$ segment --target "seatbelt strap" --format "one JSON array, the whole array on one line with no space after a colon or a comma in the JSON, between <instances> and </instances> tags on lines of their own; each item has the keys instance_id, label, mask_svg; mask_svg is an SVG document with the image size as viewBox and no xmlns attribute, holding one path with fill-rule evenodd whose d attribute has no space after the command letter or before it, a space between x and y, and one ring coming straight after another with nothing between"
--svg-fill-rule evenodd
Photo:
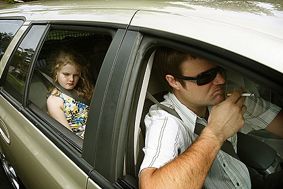
<instances>
[{"instance_id":1,"label":"seatbelt strap","mask_svg":"<svg viewBox=\"0 0 283 189\"><path fill-rule=\"evenodd\" d=\"M154 103L158 105L157 106L164 110L170 114L176 117L181 120L182 120L181 118L175 110L164 105L159 102L156 99L151 93L147 92L146 97Z\"/></svg>"},{"instance_id":2,"label":"seatbelt strap","mask_svg":"<svg viewBox=\"0 0 283 189\"><path fill-rule=\"evenodd\" d=\"M77 101L79 101L85 103L86 103L85 100L84 100L81 98L76 94L69 91L65 89L59 84L55 82L54 81L52 78L43 72L39 70L37 70L45 79L55 87L58 89L63 93L71 97Z\"/></svg>"},{"instance_id":3,"label":"seatbelt strap","mask_svg":"<svg viewBox=\"0 0 283 189\"><path fill-rule=\"evenodd\" d=\"M178 114L175 109L170 108L162 104L156 100L156 99L151 93L147 92L146 97L154 103L159 107L165 111L181 120L182 120L180 116ZM235 151L231 142L227 140L226 140L221 147L221 150L225 152L233 157L237 159L239 159L239 158ZM205 126L199 123L196 123L194 133L198 135L200 135L200 134L205 127Z\"/></svg>"}]
</instances>

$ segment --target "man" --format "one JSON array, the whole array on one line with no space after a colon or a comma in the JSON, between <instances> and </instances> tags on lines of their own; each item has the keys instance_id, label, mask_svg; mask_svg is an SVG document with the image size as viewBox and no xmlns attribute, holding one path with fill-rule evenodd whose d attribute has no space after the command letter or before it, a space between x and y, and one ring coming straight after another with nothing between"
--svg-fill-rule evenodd
<instances>
[{"instance_id":1,"label":"man","mask_svg":"<svg viewBox=\"0 0 283 189\"><path fill-rule=\"evenodd\" d=\"M163 104L173 109L177 112L181 119L176 117L161 109L157 105L152 106L145 120L146 127L145 156L140 169L140 188L200 188L204 186L206 188L251 188L250 176L247 167L239 160L222 151L219 151L224 141L229 137L235 149L237 140L235 134L244 124L244 120L243 115L246 110L244 103L245 98L241 97L240 91L235 91L225 100L224 86L225 80L222 69L218 67L208 60L196 57L167 48L160 48L155 55L155 63L161 71L163 76L170 87L172 92L164 96L165 100ZM262 126L273 132L279 133L283 133L282 127L277 126L282 122L282 116L276 116L281 109L277 107L272 109L269 113L269 118L265 120L266 124ZM196 123L207 125L199 136L193 133ZM211 112L207 109L212 106Z\"/></svg>"}]
</instances>

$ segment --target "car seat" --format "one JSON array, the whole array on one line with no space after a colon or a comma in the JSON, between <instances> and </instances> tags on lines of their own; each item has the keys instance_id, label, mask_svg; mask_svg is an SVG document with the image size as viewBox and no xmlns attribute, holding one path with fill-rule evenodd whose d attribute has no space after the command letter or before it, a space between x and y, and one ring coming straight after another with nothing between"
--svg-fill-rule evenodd
<instances>
[{"instance_id":1,"label":"car seat","mask_svg":"<svg viewBox=\"0 0 283 189\"><path fill-rule=\"evenodd\" d=\"M47 97L49 89L51 86L41 74L39 71L39 67L37 66L43 61L39 61L35 64L37 64L31 80L31 84L29 90L29 100L41 110L45 112L47 112ZM43 69L45 66L46 68L46 64L40 66L43 71Z\"/></svg>"}]
</instances>

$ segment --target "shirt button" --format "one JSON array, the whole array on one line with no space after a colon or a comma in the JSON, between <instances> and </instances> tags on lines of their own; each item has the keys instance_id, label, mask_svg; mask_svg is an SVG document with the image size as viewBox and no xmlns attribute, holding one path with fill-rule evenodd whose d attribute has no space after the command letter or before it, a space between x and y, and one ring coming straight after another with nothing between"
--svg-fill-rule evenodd
<instances>
[{"instance_id":1,"label":"shirt button","mask_svg":"<svg viewBox=\"0 0 283 189\"><path fill-rule=\"evenodd\" d=\"M226 165L227 164L223 163L223 166L226 167Z\"/></svg>"},{"instance_id":2,"label":"shirt button","mask_svg":"<svg viewBox=\"0 0 283 189\"><path fill-rule=\"evenodd\" d=\"M236 185L239 186L241 185L237 182Z\"/></svg>"}]
</instances>

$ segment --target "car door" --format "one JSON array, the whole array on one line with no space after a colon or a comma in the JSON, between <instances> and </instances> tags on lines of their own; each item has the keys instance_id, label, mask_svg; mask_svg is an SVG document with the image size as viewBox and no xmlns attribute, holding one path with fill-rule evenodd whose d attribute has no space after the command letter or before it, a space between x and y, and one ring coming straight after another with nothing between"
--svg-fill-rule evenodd
<instances>
[{"instance_id":1,"label":"car door","mask_svg":"<svg viewBox=\"0 0 283 189\"><path fill-rule=\"evenodd\" d=\"M237 81L247 88L247 90L253 91L254 97L246 97L250 100L257 101L262 98L267 104L266 109L281 109L283 105L281 100L283 95L282 80L283 76L278 65L278 71L271 67L267 66L269 62L264 62L265 65L253 59L247 55L242 55L225 46L225 42L222 44L217 44L220 37L217 32L213 33L213 29L217 29L221 28L229 30L226 34L227 40L232 39L234 33L238 33L237 29L227 27L221 22L217 28L215 23L211 26L200 20L193 20L177 15L162 13L138 11L133 19L127 32L137 36L131 50L128 68L124 74L124 81L121 86L119 99L122 99L117 112L116 120L121 119L121 122L117 122L112 126L122 129L123 135L120 140L116 141L115 145L121 144L120 148L124 150L125 154L119 155L124 157L124 167L120 184L130 187L138 188L138 177L140 165L143 158L143 152L145 132L144 118L153 102L146 98L146 92L162 98L164 91L169 91L168 87L160 75L160 69L154 63L154 54L157 49L161 47L173 48L182 52L187 52L205 58L226 69L229 74L226 79L230 82L229 78L237 74ZM280 162L282 162L282 138L278 137L263 129L258 124L253 125L254 131L248 131L242 130L243 133L265 142L261 148L267 144L273 150L267 150L268 155L258 150L254 151L252 146L245 148L248 152L245 157L241 157L243 162L247 165L258 170L261 174L265 175L280 170ZM270 40L269 45L273 47L271 52L276 56L277 48L277 41ZM204 29L212 29L211 35L202 34L193 30L200 30ZM194 23L197 27L189 31L183 27L185 25L194 25ZM257 167L253 167L256 161L269 166ZM182 20L179 27L173 24L174 20ZM262 52L261 47L257 48L255 47L248 50ZM255 117L245 117L246 121ZM268 56L263 56L263 59L268 60ZM246 39L244 35L240 40ZM263 38L261 44L267 39ZM150 20L150 27L147 21ZM240 44L235 44L236 48Z\"/></svg>"},{"instance_id":2,"label":"car door","mask_svg":"<svg viewBox=\"0 0 283 189\"><path fill-rule=\"evenodd\" d=\"M73 48L87 58L90 63L90 70L92 74L92 81L96 88L91 105L90 115L96 115L100 116L101 109L99 107L100 100L108 90L107 85L105 90L105 82L108 82L112 72L111 68L115 61L123 38L125 34L125 29L112 28L90 25L83 25L58 23L50 24L38 22L25 27L26 31L21 37L18 44L10 56L2 75L1 76L1 128L3 131L1 134L1 153L6 163L7 167L15 173L14 178L16 185L23 183L26 188L112 188L115 181L104 172L111 173L113 168L108 166L103 168L99 165L109 165L108 159L96 160L92 153L95 152L95 156L101 156L104 148L109 149L114 147L109 144L103 144L103 148L93 149L101 146L105 139L96 134L92 133L96 127L89 126L84 140L77 136L48 115L46 107L46 97L50 88L54 87L40 73L50 74L50 67L48 59L53 50L60 46L62 43L68 47ZM93 124L93 116L90 116L87 126ZM104 126L102 133L107 133L109 136L109 130ZM119 74L114 80L120 80Z\"/></svg>"},{"instance_id":3,"label":"car door","mask_svg":"<svg viewBox=\"0 0 283 189\"><path fill-rule=\"evenodd\" d=\"M126 32L122 43L119 48L119 52L116 56L112 64L107 60L110 56L105 58L105 63L101 69L96 89L104 92L97 95L93 102L92 106L98 106L100 111L93 111L92 107L89 114L93 115L89 120L90 123L96 127L88 127L86 134L85 139L94 138L95 143L88 143L84 146L84 150L90 152L85 158L88 159L93 159L95 168L90 174L90 178L95 178L98 172L114 184L115 186L125 188L137 187L137 182L130 183L131 185L125 185L124 179L125 165L125 155L127 148L127 141L129 129L128 124L129 112L125 110L129 107L132 102L131 96L127 96L127 90L129 87L129 82L133 79L130 74L134 67L134 61L141 39L141 35L137 32ZM104 69L111 70L111 72L104 72ZM106 78L104 74L108 74ZM88 186L88 187L92 188L94 187Z\"/></svg>"}]
</instances>

